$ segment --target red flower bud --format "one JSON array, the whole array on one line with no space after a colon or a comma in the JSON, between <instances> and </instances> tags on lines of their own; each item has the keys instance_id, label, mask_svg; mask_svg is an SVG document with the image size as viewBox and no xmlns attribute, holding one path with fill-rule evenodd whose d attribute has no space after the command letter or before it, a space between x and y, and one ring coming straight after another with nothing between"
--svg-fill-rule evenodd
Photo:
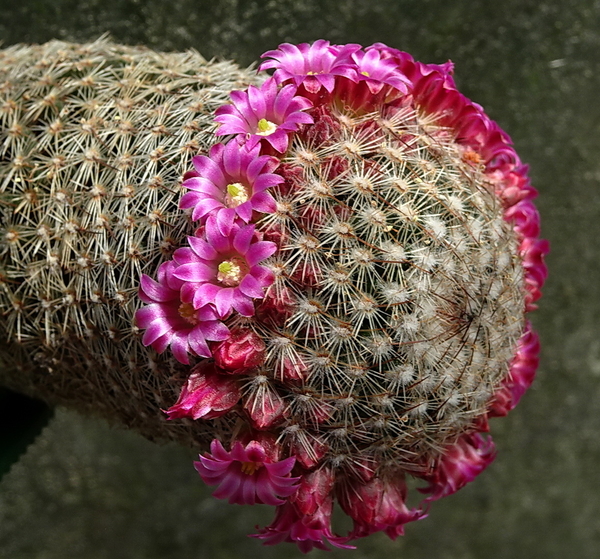
<instances>
[{"instance_id":1,"label":"red flower bud","mask_svg":"<svg viewBox=\"0 0 600 559\"><path fill-rule=\"evenodd\" d=\"M256 377L254 384L254 389L245 401L244 406L250 416L253 426L258 429L265 429L270 427L275 424L283 418L286 407L284 401L281 397L270 385L266 377L260 375Z\"/></svg>"},{"instance_id":2,"label":"red flower bud","mask_svg":"<svg viewBox=\"0 0 600 559\"><path fill-rule=\"evenodd\" d=\"M288 357L284 357L282 364L281 373L281 378L290 381L300 381L306 378L308 370L308 365L299 357L292 359Z\"/></svg>"},{"instance_id":3,"label":"red flower bud","mask_svg":"<svg viewBox=\"0 0 600 559\"><path fill-rule=\"evenodd\" d=\"M273 289L266 295L264 299L256 308L255 315L261 322L270 323L279 326L283 326L287 320L291 317L294 311L294 300L290 290L284 287L277 292Z\"/></svg>"},{"instance_id":4,"label":"red flower bud","mask_svg":"<svg viewBox=\"0 0 600 559\"><path fill-rule=\"evenodd\" d=\"M232 330L229 338L215 345L213 352L215 363L218 367L226 372L233 374L243 374L263 364L265 359L266 346L262 339L254 332L250 330L240 328Z\"/></svg>"},{"instance_id":5,"label":"red flower bud","mask_svg":"<svg viewBox=\"0 0 600 559\"><path fill-rule=\"evenodd\" d=\"M229 377L219 374L212 363L202 362L195 368L182 389L179 398L175 404L165 412L169 419L185 418L198 419L213 419L223 415L238 403L241 397L241 393L237 381Z\"/></svg>"},{"instance_id":6,"label":"red flower bud","mask_svg":"<svg viewBox=\"0 0 600 559\"><path fill-rule=\"evenodd\" d=\"M273 187L273 191L285 196L291 191L301 186L304 180L304 173L302 167L288 163L282 163L277 170L277 174L281 175L286 181Z\"/></svg>"},{"instance_id":7,"label":"red flower bud","mask_svg":"<svg viewBox=\"0 0 600 559\"><path fill-rule=\"evenodd\" d=\"M301 429L297 429L294 434L291 444L291 453L296 456L298 463L308 469L314 468L326 454L330 447L318 438Z\"/></svg>"},{"instance_id":8,"label":"red flower bud","mask_svg":"<svg viewBox=\"0 0 600 559\"><path fill-rule=\"evenodd\" d=\"M302 476L300 486L295 494L290 498L290 502L294 503L300 512L304 515L313 515L326 500L332 491L335 478L333 471L327 467L323 467L315 471L306 474Z\"/></svg>"},{"instance_id":9,"label":"red flower bud","mask_svg":"<svg viewBox=\"0 0 600 559\"><path fill-rule=\"evenodd\" d=\"M308 141L313 142L317 145L325 143L337 133L340 129L340 125L338 120L333 118L330 109L326 106L322 105L312 110L312 115L314 119L314 124L307 129L305 134Z\"/></svg>"},{"instance_id":10,"label":"red flower bud","mask_svg":"<svg viewBox=\"0 0 600 559\"><path fill-rule=\"evenodd\" d=\"M389 537L393 539L403 534L405 524L422 518L426 515L420 509L408 509L405 503L407 490L404 480L400 477L390 480L386 480L376 477L363 485L357 484L343 484L338 489L338 498L342 508L354 521L354 528L350 535L350 539L367 536L383 529Z\"/></svg>"},{"instance_id":11,"label":"red flower bud","mask_svg":"<svg viewBox=\"0 0 600 559\"><path fill-rule=\"evenodd\" d=\"M493 460L495 456L495 447L491 438L484 439L479 433L465 433L456 442L445 451L432 471L422 478L430 483L427 487L417 489L422 492L431 494L424 501L429 502L449 495L457 491L481 473Z\"/></svg>"}]
</instances>

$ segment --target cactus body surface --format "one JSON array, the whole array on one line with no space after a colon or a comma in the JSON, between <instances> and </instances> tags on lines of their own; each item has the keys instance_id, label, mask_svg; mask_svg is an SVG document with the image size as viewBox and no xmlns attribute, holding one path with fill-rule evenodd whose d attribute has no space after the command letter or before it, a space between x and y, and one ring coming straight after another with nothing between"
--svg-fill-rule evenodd
<instances>
[{"instance_id":1,"label":"cactus body surface","mask_svg":"<svg viewBox=\"0 0 600 559\"><path fill-rule=\"evenodd\" d=\"M39 46L17 46L0 51L0 177L1 247L2 367L2 382L15 389L135 428L151 439L178 439L187 444L203 439L184 426L165 422L161 408L168 408L188 374L170 355L160 356L143 346L132 318L138 305L137 292L141 273L154 273L160 262L171 254L194 228L178 209L182 177L192 156L214 143L213 112L227 100L230 91L258 81L254 72L241 69L229 62L208 62L197 53L156 53L144 48L120 46L101 40L84 46L55 41Z\"/></svg>"}]
</instances>

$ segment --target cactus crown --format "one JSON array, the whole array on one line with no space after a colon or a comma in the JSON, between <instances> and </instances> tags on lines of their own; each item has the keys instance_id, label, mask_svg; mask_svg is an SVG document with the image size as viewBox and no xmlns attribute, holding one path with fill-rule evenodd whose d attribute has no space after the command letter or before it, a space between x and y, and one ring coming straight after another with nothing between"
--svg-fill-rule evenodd
<instances>
[{"instance_id":1,"label":"cactus crown","mask_svg":"<svg viewBox=\"0 0 600 559\"><path fill-rule=\"evenodd\" d=\"M404 523L423 517L423 508L407 509L405 474L431 481L429 501L455 490L491 462L494 446L476 433L487 429L487 418L506 389L527 335L525 311L535 293L530 272L524 265L523 237L535 227L537 213L523 207L522 220L508 219L508 174L516 168L493 169L507 144L477 150L470 147L477 134L462 138L447 122L447 112L419 103L419 89L403 74L403 54L379 45L362 51L358 45L332 47L325 41L309 45L282 45L263 66L276 71L262 86L231 94L231 104L217 109L218 135L231 137L195 160L182 202L200 228L159 272L158 283L144 276L141 296L149 305L138 312L138 324L147 330L143 341L162 352L170 345L179 361L188 363L188 354L206 357L205 338L214 340L211 360L194 369L176 404L167 411L170 418L224 418L232 434L221 431L196 466L206 483L219 486L215 494L233 503L280 502L275 522L256 535L267 543L295 541L304 552L327 541L335 545L384 529L392 538L402 533ZM295 492L278 478L261 479L245 454L253 444L263 449L259 467L286 468L287 484L301 483ZM332 534L329 522L334 496L356 524L347 539ZM192 305L198 314L208 312L204 331L180 325L181 305ZM337 60L313 73L315 58L328 54ZM270 156L269 166L281 178L255 178ZM214 332L215 314L230 333ZM232 185L245 196L233 204ZM287 468L290 457L297 462L293 474ZM318 494L310 507L305 500L312 493ZM245 166L244 184L235 182ZM441 80L450 83L446 67Z\"/></svg>"},{"instance_id":2,"label":"cactus crown","mask_svg":"<svg viewBox=\"0 0 600 559\"><path fill-rule=\"evenodd\" d=\"M387 115L381 107L361 115L350 109L323 112L313 127L328 122L326 138L297 133L281 167L287 182L277 187L277 210L261 219L257 226L280 241L280 251L269 261L277 279L267 293L267 301L284 297L294 300L292 315L281 323L239 318L232 323L251 328L268 344L264 366L256 373L269 379L259 387L284 395L287 411L282 438L295 438L300 428L327 442L329 460L351 462L378 455L377 462L398 470L428 469L428 461L486 411L486 405L507 371L523 329L524 287L514 231L502 216L502 209L481 166L471 164L445 128L427 121L410 105ZM251 395L258 385L249 381L246 391Z\"/></svg>"}]
</instances>

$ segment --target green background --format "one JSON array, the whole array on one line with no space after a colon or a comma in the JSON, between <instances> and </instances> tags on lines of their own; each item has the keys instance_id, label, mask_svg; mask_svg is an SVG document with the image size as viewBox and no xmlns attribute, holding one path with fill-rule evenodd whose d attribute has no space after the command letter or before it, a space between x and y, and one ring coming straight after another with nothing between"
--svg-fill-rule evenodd
<instances>
[{"instance_id":1,"label":"green background","mask_svg":"<svg viewBox=\"0 0 600 559\"><path fill-rule=\"evenodd\" d=\"M600 2L591 0L522 1L292 0L245 1L165 0L0 0L0 36L5 46L18 42L42 42L54 38L86 42L108 31L116 41L167 50L197 49L207 57L232 57L245 66L283 41L300 42L326 38L336 43L381 41L410 52L422 62L455 61L458 86L509 132L522 159L529 163L543 221L543 236L551 240L550 275L540 307L533 319L543 342L542 364L533 388L509 417L492 423L499 454L494 464L474 483L432 507L429 518L407 527L407 535L393 543L381 534L359 542L357 552L332 552L328 557L430 559L548 559L561 558L596 559L600 554L600 272ZM267 547L245 536L271 517L269 508L231 506L213 499L192 468L190 452L174 446L157 447L132 433L108 428L104 423L60 409L47 428L0 483L0 556L15 559L226 558L260 554L261 558L301 556L294 546Z\"/></svg>"}]
</instances>

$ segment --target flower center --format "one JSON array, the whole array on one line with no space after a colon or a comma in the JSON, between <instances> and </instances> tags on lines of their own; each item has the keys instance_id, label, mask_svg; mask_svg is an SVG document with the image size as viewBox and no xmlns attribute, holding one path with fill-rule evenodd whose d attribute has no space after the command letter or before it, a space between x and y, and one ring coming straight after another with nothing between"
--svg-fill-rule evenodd
<instances>
[{"instance_id":1,"label":"flower center","mask_svg":"<svg viewBox=\"0 0 600 559\"><path fill-rule=\"evenodd\" d=\"M240 183L233 183L227 185L227 194L225 198L226 205L230 208L234 208L244 203L249 200L248 192L246 187Z\"/></svg>"},{"instance_id":2,"label":"flower center","mask_svg":"<svg viewBox=\"0 0 600 559\"><path fill-rule=\"evenodd\" d=\"M181 317L187 322L192 325L197 325L199 321L196 314L196 310L191 303L183 303L179 306L178 311Z\"/></svg>"},{"instance_id":3,"label":"flower center","mask_svg":"<svg viewBox=\"0 0 600 559\"><path fill-rule=\"evenodd\" d=\"M257 127L258 129L255 135L265 136L269 136L277 130L277 125L274 123L263 118L259 120Z\"/></svg>"},{"instance_id":4,"label":"flower center","mask_svg":"<svg viewBox=\"0 0 600 559\"><path fill-rule=\"evenodd\" d=\"M481 160L481 156L476 152L472 150L466 150L463 155L463 158L466 162L474 164L479 164Z\"/></svg>"},{"instance_id":5,"label":"flower center","mask_svg":"<svg viewBox=\"0 0 600 559\"><path fill-rule=\"evenodd\" d=\"M365 76L368 77L370 77L370 74L366 71L361 71L360 73Z\"/></svg>"},{"instance_id":6,"label":"flower center","mask_svg":"<svg viewBox=\"0 0 600 559\"><path fill-rule=\"evenodd\" d=\"M262 465L261 463L253 462L241 462L241 472L247 475L253 475Z\"/></svg>"},{"instance_id":7,"label":"flower center","mask_svg":"<svg viewBox=\"0 0 600 559\"><path fill-rule=\"evenodd\" d=\"M248 266L244 260L238 257L231 258L233 259L221 262L218 267L217 280L227 287L233 287L239 285L239 284L248 271Z\"/></svg>"}]
</instances>

